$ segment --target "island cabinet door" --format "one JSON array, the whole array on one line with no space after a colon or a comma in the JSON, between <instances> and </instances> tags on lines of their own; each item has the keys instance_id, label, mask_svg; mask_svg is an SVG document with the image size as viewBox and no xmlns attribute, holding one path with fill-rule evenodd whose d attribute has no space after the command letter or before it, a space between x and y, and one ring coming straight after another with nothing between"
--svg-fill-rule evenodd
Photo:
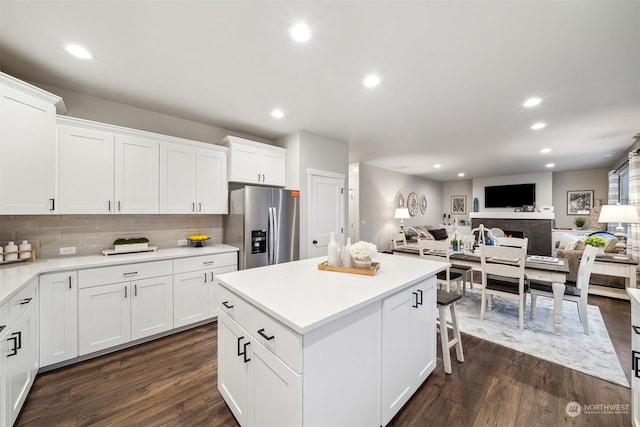
<instances>
[{"instance_id":1,"label":"island cabinet door","mask_svg":"<svg viewBox=\"0 0 640 427\"><path fill-rule=\"evenodd\" d=\"M435 279L423 282L414 289L418 294L420 304L418 308L411 311L413 318L411 324L412 329L411 336L412 345L413 349L412 354L414 358L411 365L413 369L412 379L417 382L416 387L420 386L434 369L436 362L436 286Z\"/></svg>"},{"instance_id":2,"label":"island cabinet door","mask_svg":"<svg viewBox=\"0 0 640 427\"><path fill-rule=\"evenodd\" d=\"M248 333L221 311L218 315L218 389L238 422L243 427L247 427L249 418L249 387L251 364L251 339Z\"/></svg>"},{"instance_id":3,"label":"island cabinet door","mask_svg":"<svg viewBox=\"0 0 640 427\"><path fill-rule=\"evenodd\" d=\"M271 352L258 343L252 343L253 352L251 358L253 373L253 387L250 393L252 402L251 421L249 425L256 427L285 426L302 426L302 377L296 373Z\"/></svg>"}]
</instances>

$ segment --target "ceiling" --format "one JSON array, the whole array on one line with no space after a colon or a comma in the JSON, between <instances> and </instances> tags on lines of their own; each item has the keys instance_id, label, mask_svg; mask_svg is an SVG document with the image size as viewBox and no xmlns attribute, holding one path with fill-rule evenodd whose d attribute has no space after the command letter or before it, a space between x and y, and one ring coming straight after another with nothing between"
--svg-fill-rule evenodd
<instances>
[{"instance_id":1,"label":"ceiling","mask_svg":"<svg viewBox=\"0 0 640 427\"><path fill-rule=\"evenodd\" d=\"M302 129L348 143L350 160L440 181L526 173L609 167L628 150L640 128L640 1L630 1L216 1L62 1L0 0L0 70L22 79L91 95L272 140ZM313 37L306 43L295 42L288 36L289 27L300 20L311 26ZM69 56L62 46L70 42L82 44L96 56L91 62ZM362 78L373 71L382 78L379 86L370 90L362 85ZM544 100L538 107L526 109L521 103L534 94ZM272 119L270 111L277 107L286 111L283 120ZM533 131L529 127L538 120L547 123L545 130ZM551 153L541 154L541 148L552 148Z\"/></svg>"}]
</instances>

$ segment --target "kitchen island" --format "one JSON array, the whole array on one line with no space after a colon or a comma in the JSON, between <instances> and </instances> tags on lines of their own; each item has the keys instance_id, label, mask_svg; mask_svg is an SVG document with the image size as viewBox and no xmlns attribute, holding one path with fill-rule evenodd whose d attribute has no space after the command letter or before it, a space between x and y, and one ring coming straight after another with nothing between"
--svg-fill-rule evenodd
<instances>
[{"instance_id":1,"label":"kitchen island","mask_svg":"<svg viewBox=\"0 0 640 427\"><path fill-rule=\"evenodd\" d=\"M447 267L447 263L380 254L375 258L381 265L375 276L370 276L318 270L318 265L327 258L316 258L223 274L218 276L218 388L241 426L385 426L408 400L434 369L436 357L436 274Z\"/></svg>"}]
</instances>

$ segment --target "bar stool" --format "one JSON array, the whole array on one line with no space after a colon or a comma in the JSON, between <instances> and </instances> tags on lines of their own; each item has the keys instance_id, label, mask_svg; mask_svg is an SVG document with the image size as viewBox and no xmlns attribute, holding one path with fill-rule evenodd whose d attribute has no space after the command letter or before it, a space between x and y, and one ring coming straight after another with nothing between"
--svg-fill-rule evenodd
<instances>
[{"instance_id":1,"label":"bar stool","mask_svg":"<svg viewBox=\"0 0 640 427\"><path fill-rule=\"evenodd\" d=\"M438 289L437 294L438 318L438 331L441 336L442 355L445 373L451 374L452 370L451 363L450 349L454 346L456 347L456 354L458 362L464 362L464 358L461 338L455 312L455 302L461 298L460 294ZM446 311L447 305L450 309L451 317L451 322L447 321ZM453 339L449 341L449 327L453 332Z\"/></svg>"}]
</instances>

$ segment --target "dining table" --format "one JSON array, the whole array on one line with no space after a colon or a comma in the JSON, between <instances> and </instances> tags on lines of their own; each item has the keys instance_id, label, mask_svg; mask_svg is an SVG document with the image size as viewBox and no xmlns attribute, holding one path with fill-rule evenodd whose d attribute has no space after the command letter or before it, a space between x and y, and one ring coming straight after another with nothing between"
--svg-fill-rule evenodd
<instances>
[{"instance_id":1,"label":"dining table","mask_svg":"<svg viewBox=\"0 0 640 427\"><path fill-rule=\"evenodd\" d=\"M568 260L564 258L542 257L532 255L528 255L525 261L525 273L528 279L534 279L551 283L554 302L553 325L555 334L561 334L562 318L562 303L565 290L567 277L569 273L569 269ZM454 251L450 253L449 258L451 263L461 265L470 266L473 271L482 271L482 264L479 249L473 251ZM419 249L417 244L408 243L391 249L394 254L404 256L419 256Z\"/></svg>"}]
</instances>

